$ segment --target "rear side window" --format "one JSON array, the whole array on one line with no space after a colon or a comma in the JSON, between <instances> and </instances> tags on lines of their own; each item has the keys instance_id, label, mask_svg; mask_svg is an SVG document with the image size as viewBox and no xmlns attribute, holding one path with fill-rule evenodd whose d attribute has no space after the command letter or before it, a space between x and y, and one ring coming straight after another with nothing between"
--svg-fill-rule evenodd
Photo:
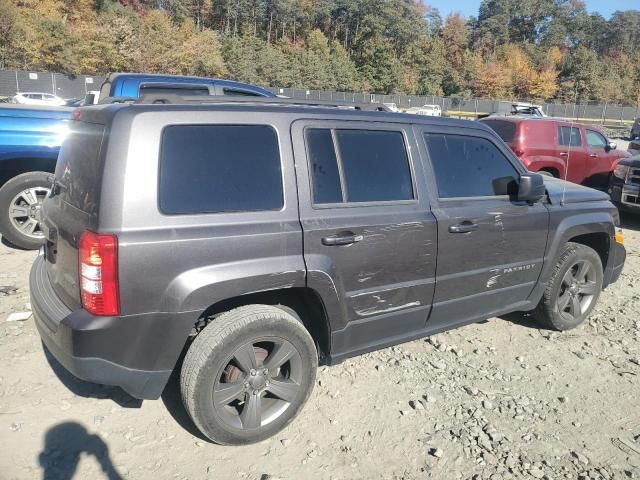
<instances>
[{"instance_id":1,"label":"rear side window","mask_svg":"<svg viewBox=\"0 0 640 480\"><path fill-rule=\"evenodd\" d=\"M79 209L90 214L97 213L100 189L102 164L100 152L105 130L104 125L73 121L70 124L70 133L62 144L57 161L55 175L56 181L59 185L59 195L62 200Z\"/></svg>"},{"instance_id":2,"label":"rear side window","mask_svg":"<svg viewBox=\"0 0 640 480\"><path fill-rule=\"evenodd\" d=\"M510 142L514 139L516 131L516 122L493 120L483 120L483 123L487 124L491 128L501 137L504 142Z\"/></svg>"},{"instance_id":3,"label":"rear side window","mask_svg":"<svg viewBox=\"0 0 640 480\"><path fill-rule=\"evenodd\" d=\"M307 146L311 165L314 200L315 204L338 203L353 203L412 200L414 195L410 166L403 135L400 131L344 129L321 129L311 128L306 131Z\"/></svg>"},{"instance_id":4,"label":"rear side window","mask_svg":"<svg viewBox=\"0 0 640 480\"><path fill-rule=\"evenodd\" d=\"M277 134L272 127L264 125L174 125L164 129L161 142L159 203L161 211L166 214L187 214L277 210L284 207L281 166Z\"/></svg>"},{"instance_id":5,"label":"rear side window","mask_svg":"<svg viewBox=\"0 0 640 480\"><path fill-rule=\"evenodd\" d=\"M558 140L560 145L567 146L582 146L582 141L580 131L580 129L575 127L561 126L558 129Z\"/></svg>"},{"instance_id":6,"label":"rear side window","mask_svg":"<svg viewBox=\"0 0 640 480\"><path fill-rule=\"evenodd\" d=\"M425 134L425 139L429 154L435 173L440 198L474 197L506 195L513 184L519 176L518 172L508 159L492 142L483 138L459 135L437 134Z\"/></svg>"},{"instance_id":7,"label":"rear side window","mask_svg":"<svg viewBox=\"0 0 640 480\"><path fill-rule=\"evenodd\" d=\"M207 86L187 86L177 85L173 86L169 85L155 85L152 84L148 85L141 85L140 90L140 96L152 94L170 94L188 96L209 96L209 90Z\"/></svg>"}]
</instances>

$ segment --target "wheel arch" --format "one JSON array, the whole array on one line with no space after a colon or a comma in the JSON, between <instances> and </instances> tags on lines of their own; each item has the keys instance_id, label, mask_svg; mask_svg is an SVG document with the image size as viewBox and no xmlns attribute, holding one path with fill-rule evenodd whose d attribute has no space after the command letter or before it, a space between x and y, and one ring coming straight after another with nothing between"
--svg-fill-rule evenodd
<instances>
[{"instance_id":1,"label":"wheel arch","mask_svg":"<svg viewBox=\"0 0 640 480\"><path fill-rule=\"evenodd\" d=\"M291 313L300 320L311 335L316 345L320 360L327 358L330 351L330 330L328 316L322 299L316 291L307 287L293 287L252 293L235 296L218 301L207 307L194 322L194 333L198 332L203 327L211 322L215 322L216 317L227 311L243 306L258 304L279 307Z\"/></svg>"},{"instance_id":2,"label":"wheel arch","mask_svg":"<svg viewBox=\"0 0 640 480\"><path fill-rule=\"evenodd\" d=\"M13 178L24 173L42 171L40 172L54 173L57 159L57 153L56 156L35 156L11 158L7 159L6 158L0 159L0 188L7 182Z\"/></svg>"}]
</instances>

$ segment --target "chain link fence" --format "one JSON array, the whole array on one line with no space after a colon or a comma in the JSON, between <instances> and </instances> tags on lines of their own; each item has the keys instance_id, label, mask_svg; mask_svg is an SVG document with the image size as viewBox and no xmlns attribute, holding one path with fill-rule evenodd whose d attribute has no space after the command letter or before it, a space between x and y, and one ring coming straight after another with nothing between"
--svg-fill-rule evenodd
<instances>
[{"instance_id":1,"label":"chain link fence","mask_svg":"<svg viewBox=\"0 0 640 480\"><path fill-rule=\"evenodd\" d=\"M481 98L466 98L431 96L399 95L387 95L363 93L326 91L272 87L268 89L276 94L298 99L320 100L368 103L366 102L395 103L401 110L426 105L439 105L445 116L473 119L490 113L505 114L510 112L514 100L497 100ZM98 90L105 78L92 76L67 76L62 74L46 72L33 72L0 70L0 98L8 99L18 92L35 92L52 93L65 98L83 98L89 91ZM608 104L593 105L589 104L572 104L546 103L541 106L546 115L560 118L573 119L580 122L598 124L609 127L629 127L635 119L640 116L640 108Z\"/></svg>"},{"instance_id":2,"label":"chain link fence","mask_svg":"<svg viewBox=\"0 0 640 480\"><path fill-rule=\"evenodd\" d=\"M43 72L32 72L0 70L0 97L10 98L18 92L30 92L49 93L54 94L66 99L75 98L84 98L87 93L92 90L98 90L105 79L101 77L83 76L69 76L57 73Z\"/></svg>"}]
</instances>

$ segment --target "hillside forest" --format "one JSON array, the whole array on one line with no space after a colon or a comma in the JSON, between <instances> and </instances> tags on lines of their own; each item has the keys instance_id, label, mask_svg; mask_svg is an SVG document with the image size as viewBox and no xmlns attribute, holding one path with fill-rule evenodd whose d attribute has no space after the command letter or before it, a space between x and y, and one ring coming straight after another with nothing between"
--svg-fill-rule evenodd
<instances>
[{"instance_id":1,"label":"hillside forest","mask_svg":"<svg viewBox=\"0 0 640 480\"><path fill-rule=\"evenodd\" d=\"M97 75L118 71L135 71L224 77L260 85L346 91L518 99L617 103L635 106L640 103L640 10L616 11L610 18L588 11L581 0L481 0L477 16L467 18L455 13L443 18L439 11L420 0L0 0L0 69L11 69Z\"/></svg>"}]
</instances>

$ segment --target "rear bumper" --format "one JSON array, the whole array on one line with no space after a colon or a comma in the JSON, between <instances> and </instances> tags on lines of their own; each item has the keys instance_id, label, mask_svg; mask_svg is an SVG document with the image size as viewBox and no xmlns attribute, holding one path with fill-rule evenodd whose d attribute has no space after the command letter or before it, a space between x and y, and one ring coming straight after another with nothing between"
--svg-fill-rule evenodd
<instances>
[{"instance_id":1,"label":"rear bumper","mask_svg":"<svg viewBox=\"0 0 640 480\"><path fill-rule=\"evenodd\" d=\"M57 296L48 279L44 258L41 254L33 264L30 276L30 293L34 319L43 343L60 364L77 378L95 383L118 386L134 397L141 399L155 399L160 396L184 346L192 325L179 315L171 314L152 314L121 317L96 317L83 310L71 311Z\"/></svg>"}]
</instances>

